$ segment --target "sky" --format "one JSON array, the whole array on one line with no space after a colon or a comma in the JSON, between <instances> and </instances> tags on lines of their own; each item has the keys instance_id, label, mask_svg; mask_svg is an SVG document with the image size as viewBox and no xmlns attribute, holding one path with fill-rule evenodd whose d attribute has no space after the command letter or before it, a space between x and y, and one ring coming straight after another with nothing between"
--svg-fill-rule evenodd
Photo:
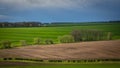
<instances>
[{"instance_id":1,"label":"sky","mask_svg":"<svg viewBox=\"0 0 120 68\"><path fill-rule=\"evenodd\" d=\"M54 22L85 22L102 21L109 21L120 20L120 0L0 0L0 22L6 21L11 22L32 21L45 22L43 23Z\"/></svg>"}]
</instances>

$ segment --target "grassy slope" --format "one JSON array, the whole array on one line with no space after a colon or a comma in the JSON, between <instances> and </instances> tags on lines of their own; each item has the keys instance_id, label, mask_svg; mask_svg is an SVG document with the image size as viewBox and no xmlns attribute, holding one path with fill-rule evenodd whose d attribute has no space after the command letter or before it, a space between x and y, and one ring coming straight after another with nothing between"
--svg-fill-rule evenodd
<instances>
[{"instance_id":1,"label":"grassy slope","mask_svg":"<svg viewBox=\"0 0 120 68\"><path fill-rule=\"evenodd\" d=\"M120 34L119 30L120 24L118 23L114 24L103 24L99 25L101 24L91 25L80 25L80 24L77 26L72 26L56 27L42 27L26 28L0 28L0 41L2 40L6 40L6 39L14 41L16 43L18 43L20 39L21 40L27 40L27 42L32 43L33 39L34 38L39 37L43 39L43 41L46 39L53 39L54 41L54 42L58 43L58 39L57 41L58 36L67 35L65 34L70 34L71 31L77 29L93 29L100 30L108 32L112 32L113 34L113 39L120 39Z\"/></svg>"}]
</instances>

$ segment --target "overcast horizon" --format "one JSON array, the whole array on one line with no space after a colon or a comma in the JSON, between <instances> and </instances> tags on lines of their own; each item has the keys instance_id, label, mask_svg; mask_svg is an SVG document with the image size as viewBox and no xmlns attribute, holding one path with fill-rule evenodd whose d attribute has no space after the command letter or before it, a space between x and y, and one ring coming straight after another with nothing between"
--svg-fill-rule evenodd
<instances>
[{"instance_id":1,"label":"overcast horizon","mask_svg":"<svg viewBox=\"0 0 120 68\"><path fill-rule=\"evenodd\" d=\"M0 22L6 21L11 22L31 21L46 22L87 22L104 21L111 21L120 20L120 0L0 0Z\"/></svg>"}]
</instances>

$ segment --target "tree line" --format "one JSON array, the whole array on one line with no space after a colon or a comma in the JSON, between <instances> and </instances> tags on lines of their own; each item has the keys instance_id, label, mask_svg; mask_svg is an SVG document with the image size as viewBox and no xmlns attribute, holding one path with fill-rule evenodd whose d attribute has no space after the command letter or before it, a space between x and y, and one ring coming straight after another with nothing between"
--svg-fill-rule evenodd
<instances>
[{"instance_id":1,"label":"tree line","mask_svg":"<svg viewBox=\"0 0 120 68\"><path fill-rule=\"evenodd\" d=\"M8 22L0 22L0 27L37 27L44 26L44 24L40 22L14 22L16 23Z\"/></svg>"},{"instance_id":2,"label":"tree line","mask_svg":"<svg viewBox=\"0 0 120 68\"><path fill-rule=\"evenodd\" d=\"M51 26L74 26L78 25L76 26L81 25L90 25L91 23L98 24L104 23L109 24L116 23L120 23L120 21L110 21L96 22L54 22L48 23L36 22L32 21L34 22L30 21L32 22L0 22L0 27L38 27Z\"/></svg>"},{"instance_id":3,"label":"tree line","mask_svg":"<svg viewBox=\"0 0 120 68\"><path fill-rule=\"evenodd\" d=\"M120 62L120 59L80 59L76 60L72 59L67 60L57 59L59 60L55 59L52 60L48 59L47 60L41 59L35 59L21 58L0 58L0 60L9 61L9 60L13 60L14 61L15 60L22 61L26 62L24 61L29 61L40 62L45 63L43 62L56 63L90 63L88 62L92 63L91 62L95 63L99 63L112 62Z\"/></svg>"}]
</instances>

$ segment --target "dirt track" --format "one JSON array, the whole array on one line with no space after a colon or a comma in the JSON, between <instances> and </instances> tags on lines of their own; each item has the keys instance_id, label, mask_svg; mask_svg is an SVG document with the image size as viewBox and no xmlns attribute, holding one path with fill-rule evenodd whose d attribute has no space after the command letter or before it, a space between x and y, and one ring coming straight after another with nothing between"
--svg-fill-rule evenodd
<instances>
[{"instance_id":1,"label":"dirt track","mask_svg":"<svg viewBox=\"0 0 120 68\"><path fill-rule=\"evenodd\" d=\"M104 41L88 42L74 43L64 44L48 45L41 46L39 45L29 46L17 48L11 49L6 49L0 50L0 58L8 58L6 57L10 58L8 57L15 58L13 57L17 58L15 57L20 58L32 58L47 59L120 59L120 40L116 40L114 41Z\"/></svg>"}]
</instances>

